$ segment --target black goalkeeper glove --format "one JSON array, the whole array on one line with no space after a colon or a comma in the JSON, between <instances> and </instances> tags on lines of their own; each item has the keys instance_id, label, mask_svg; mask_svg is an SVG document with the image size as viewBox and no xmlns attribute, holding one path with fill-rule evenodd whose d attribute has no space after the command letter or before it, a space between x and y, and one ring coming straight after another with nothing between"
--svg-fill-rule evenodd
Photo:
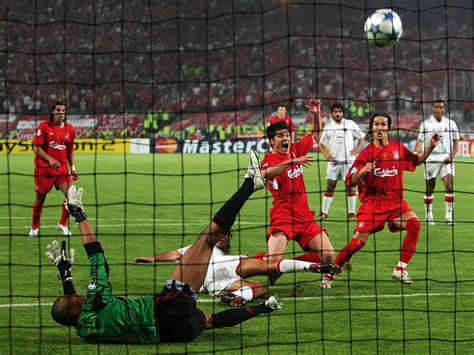
<instances>
[{"instance_id":1,"label":"black goalkeeper glove","mask_svg":"<svg viewBox=\"0 0 474 355\"><path fill-rule=\"evenodd\" d=\"M76 189L76 188L73 184L68 190L66 198L65 206L69 212L74 218L77 224L85 220L87 220L87 216L84 211L82 200L83 188Z\"/></svg>"},{"instance_id":2,"label":"black goalkeeper glove","mask_svg":"<svg viewBox=\"0 0 474 355\"><path fill-rule=\"evenodd\" d=\"M69 249L69 255L67 255L66 241L61 241L61 248L58 243L55 239L52 243L47 246L47 250L46 255L56 266L58 270L58 278L64 282L68 281L72 281L72 275L71 270L74 259L75 252L73 248Z\"/></svg>"}]
</instances>

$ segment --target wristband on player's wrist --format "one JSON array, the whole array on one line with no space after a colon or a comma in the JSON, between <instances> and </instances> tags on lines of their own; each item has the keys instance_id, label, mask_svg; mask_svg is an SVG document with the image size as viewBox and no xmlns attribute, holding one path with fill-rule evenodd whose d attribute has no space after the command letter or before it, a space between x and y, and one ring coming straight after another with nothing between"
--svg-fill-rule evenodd
<instances>
[{"instance_id":1,"label":"wristband on player's wrist","mask_svg":"<svg viewBox=\"0 0 474 355\"><path fill-rule=\"evenodd\" d=\"M68 205L68 210L73 217L74 217L75 221L77 224L83 221L87 220L87 216L84 211L84 210L76 206L70 205Z\"/></svg>"}]
</instances>

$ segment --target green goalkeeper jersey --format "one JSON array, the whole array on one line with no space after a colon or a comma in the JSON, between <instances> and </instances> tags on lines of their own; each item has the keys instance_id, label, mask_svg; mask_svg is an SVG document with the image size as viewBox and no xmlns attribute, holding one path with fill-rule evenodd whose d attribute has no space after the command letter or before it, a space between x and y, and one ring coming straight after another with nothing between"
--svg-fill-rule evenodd
<instances>
[{"instance_id":1,"label":"green goalkeeper jersey","mask_svg":"<svg viewBox=\"0 0 474 355\"><path fill-rule=\"evenodd\" d=\"M159 333L155 324L154 297L143 297L135 299L128 299L112 296L112 287L108 280L108 265L103 253L95 253L88 257L91 279L88 289L87 299L82 307L77 326L77 335L83 340L89 342L141 343L159 343L160 339Z\"/></svg>"}]
</instances>

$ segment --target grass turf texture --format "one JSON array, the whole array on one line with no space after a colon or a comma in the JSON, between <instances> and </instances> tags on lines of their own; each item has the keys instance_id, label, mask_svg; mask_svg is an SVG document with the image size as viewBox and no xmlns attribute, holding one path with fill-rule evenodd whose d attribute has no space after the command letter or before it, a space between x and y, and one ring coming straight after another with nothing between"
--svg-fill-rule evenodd
<instances>
[{"instance_id":1,"label":"grass turf texture","mask_svg":"<svg viewBox=\"0 0 474 355\"><path fill-rule=\"evenodd\" d=\"M436 226L422 225L417 252L408 269L415 282L408 287L391 281L391 273L398 259L403 234L390 234L387 229L371 237L364 249L352 257L352 273L344 272L328 291L319 289L319 274L286 274L269 290L283 299L283 309L268 316L261 316L237 327L206 332L193 344L128 345L93 345L82 343L73 331L55 324L51 318L49 305L62 291L55 269L44 255L47 243L63 237L55 228L61 212L62 195L54 190L48 195L42 219L41 238L28 238L33 200L33 160L32 155L0 156L0 318L0 350L6 353L179 353L188 352L265 353L269 352L344 353L409 352L469 353L474 345L474 301L473 224L472 159L457 159L455 180L456 200L455 227L444 225L444 194L441 180L437 181L434 210ZM76 163L80 176L77 186L85 188L84 200L91 224L98 234L111 267L111 280L115 295L131 297L158 293L172 270L173 264L135 265L132 258L177 248L192 243L220 206L238 187L247 164L247 155L164 155L76 155ZM244 207L235 225L232 254L252 254L265 250L265 234L269 221L267 212L272 203L268 191L257 191ZM322 225L327 228L336 251L340 250L352 236L355 222L346 220L346 201L340 181L328 219ZM304 171L311 206L318 214L325 185L325 161L320 161ZM424 217L423 201L424 187L422 167L415 172L405 174L406 198L422 221ZM70 243L77 251L73 274L77 290L84 293L89 280L85 254L75 225ZM203 294L200 306L205 312L223 311L225 306ZM289 255L302 253L296 243L290 242L286 250Z\"/></svg>"}]
</instances>

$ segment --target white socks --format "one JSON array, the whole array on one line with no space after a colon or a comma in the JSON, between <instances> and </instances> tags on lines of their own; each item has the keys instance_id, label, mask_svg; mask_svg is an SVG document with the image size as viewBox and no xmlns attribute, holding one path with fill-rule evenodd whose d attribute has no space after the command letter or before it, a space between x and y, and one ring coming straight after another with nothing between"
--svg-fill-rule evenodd
<instances>
[{"instance_id":1,"label":"white socks","mask_svg":"<svg viewBox=\"0 0 474 355\"><path fill-rule=\"evenodd\" d=\"M314 264L313 263L302 261L291 259L279 259L281 260L277 261L276 268L278 273L282 274L287 273L293 273L297 272L308 271L310 266L310 265Z\"/></svg>"},{"instance_id":2,"label":"white socks","mask_svg":"<svg viewBox=\"0 0 474 355\"><path fill-rule=\"evenodd\" d=\"M247 286L244 286L237 290L232 292L234 294L241 297L247 301L251 301L253 298L253 292L252 288Z\"/></svg>"}]
</instances>

